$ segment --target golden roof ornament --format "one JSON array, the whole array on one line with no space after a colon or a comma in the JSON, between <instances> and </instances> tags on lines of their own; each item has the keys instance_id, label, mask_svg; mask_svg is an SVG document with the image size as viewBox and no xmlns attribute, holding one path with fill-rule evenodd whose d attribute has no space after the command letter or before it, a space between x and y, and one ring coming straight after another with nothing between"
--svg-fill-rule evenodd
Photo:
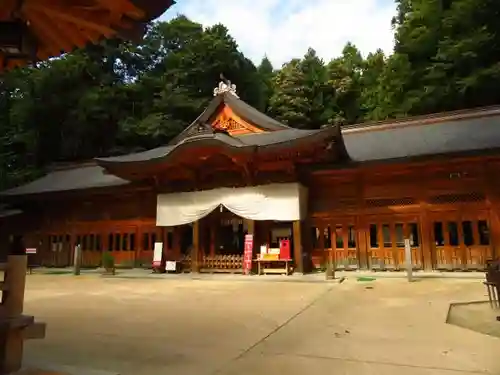
<instances>
[{"instance_id":1,"label":"golden roof ornament","mask_svg":"<svg viewBox=\"0 0 500 375\"><path fill-rule=\"evenodd\" d=\"M229 93L233 95L238 98L239 98L236 91L236 85L231 83L231 81L226 79L222 74L220 76L221 80L218 85L219 86L213 89L214 96L221 95L225 93Z\"/></svg>"}]
</instances>

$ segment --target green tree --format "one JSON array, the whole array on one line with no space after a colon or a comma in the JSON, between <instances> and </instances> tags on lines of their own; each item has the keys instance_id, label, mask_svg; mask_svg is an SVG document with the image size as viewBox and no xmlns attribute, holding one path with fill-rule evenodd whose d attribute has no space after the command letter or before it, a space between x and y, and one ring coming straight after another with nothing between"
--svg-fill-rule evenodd
<instances>
[{"instance_id":1,"label":"green tree","mask_svg":"<svg viewBox=\"0 0 500 375\"><path fill-rule=\"evenodd\" d=\"M276 73L270 60L265 56L257 67L257 72L262 85L261 100L262 102L259 106L262 110L267 111L269 108L269 103L274 91L273 82Z\"/></svg>"},{"instance_id":2,"label":"green tree","mask_svg":"<svg viewBox=\"0 0 500 375\"><path fill-rule=\"evenodd\" d=\"M362 83L361 79L363 72L363 59L358 49L352 43L347 43L340 57L332 60L327 66L327 82L333 95L329 104L331 109L329 114L328 123L339 124L352 124L362 119L361 102Z\"/></svg>"},{"instance_id":3,"label":"green tree","mask_svg":"<svg viewBox=\"0 0 500 375\"><path fill-rule=\"evenodd\" d=\"M326 72L324 64L313 49L309 49L305 56L301 59L295 59L284 65L280 71L276 74L273 84L274 88L274 92L270 100L269 110L271 114L284 123L294 127L303 128L318 128L326 123L327 118L325 110Z\"/></svg>"}]
</instances>

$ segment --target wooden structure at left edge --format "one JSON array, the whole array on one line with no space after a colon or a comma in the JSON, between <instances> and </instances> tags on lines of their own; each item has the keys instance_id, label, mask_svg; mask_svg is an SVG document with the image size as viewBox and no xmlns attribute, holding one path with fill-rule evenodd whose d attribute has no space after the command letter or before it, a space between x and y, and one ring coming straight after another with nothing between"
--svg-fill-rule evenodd
<instances>
[{"instance_id":1,"label":"wooden structure at left edge","mask_svg":"<svg viewBox=\"0 0 500 375\"><path fill-rule=\"evenodd\" d=\"M74 0L70 1L58 0L2 0L0 7L0 71L10 69L31 62L48 59L84 46L88 43L97 43L101 38L122 37L128 40L139 40L144 34L145 23L158 17L173 4L174 0Z\"/></svg>"},{"instance_id":2,"label":"wooden structure at left edge","mask_svg":"<svg viewBox=\"0 0 500 375\"><path fill-rule=\"evenodd\" d=\"M164 259L181 261L184 269L196 272L213 271L238 272L242 268L243 240L245 233L254 234L255 253L263 243L275 248L281 238L290 239L295 272L304 272L323 267L331 255L337 269L399 270L404 268L404 238L411 240L414 268L433 270L482 270L489 259L498 255L500 243L500 173L500 108L488 108L415 118L401 121L307 130L292 129L264 115L238 98L233 86L222 84L216 91L212 101L201 115L169 144L146 152L96 160L76 165L60 165L40 179L1 194L10 207L24 212L3 222L0 239L10 234L23 234L26 246L38 248L37 263L47 266L69 266L72 262L72 249L77 242L82 248L84 266L98 266L104 251L112 252L118 264L130 265L151 264L155 242L163 242Z\"/></svg>"}]
</instances>

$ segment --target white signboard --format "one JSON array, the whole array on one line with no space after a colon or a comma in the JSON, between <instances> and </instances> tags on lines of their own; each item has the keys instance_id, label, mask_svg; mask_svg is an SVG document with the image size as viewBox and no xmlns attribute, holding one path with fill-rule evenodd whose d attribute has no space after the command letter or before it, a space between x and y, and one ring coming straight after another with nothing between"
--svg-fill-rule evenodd
<instances>
[{"instance_id":1,"label":"white signboard","mask_svg":"<svg viewBox=\"0 0 500 375\"><path fill-rule=\"evenodd\" d=\"M268 250L267 245L261 245L260 248L260 254L262 255L267 254Z\"/></svg>"},{"instance_id":2,"label":"white signboard","mask_svg":"<svg viewBox=\"0 0 500 375\"><path fill-rule=\"evenodd\" d=\"M154 267L158 267L161 266L162 257L163 247L163 243L161 242L155 242L154 246L153 261L153 265Z\"/></svg>"},{"instance_id":3,"label":"white signboard","mask_svg":"<svg viewBox=\"0 0 500 375\"><path fill-rule=\"evenodd\" d=\"M166 271L176 271L176 262L174 261L167 261L166 264Z\"/></svg>"},{"instance_id":4,"label":"white signboard","mask_svg":"<svg viewBox=\"0 0 500 375\"><path fill-rule=\"evenodd\" d=\"M35 248L26 248L26 254L35 254L37 253L37 249Z\"/></svg>"}]
</instances>

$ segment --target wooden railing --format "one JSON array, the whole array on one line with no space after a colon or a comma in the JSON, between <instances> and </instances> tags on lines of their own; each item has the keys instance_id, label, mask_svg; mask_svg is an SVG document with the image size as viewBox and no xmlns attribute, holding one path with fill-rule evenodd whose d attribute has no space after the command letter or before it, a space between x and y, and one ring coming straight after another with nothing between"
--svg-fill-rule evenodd
<instances>
[{"instance_id":1,"label":"wooden railing","mask_svg":"<svg viewBox=\"0 0 500 375\"><path fill-rule=\"evenodd\" d=\"M204 255L202 259L201 267L202 271L211 272L224 272L235 273L242 272L243 262L243 256L239 255L222 255L208 256Z\"/></svg>"},{"instance_id":2,"label":"wooden railing","mask_svg":"<svg viewBox=\"0 0 500 375\"><path fill-rule=\"evenodd\" d=\"M0 374L8 374L17 371L21 369L22 363L24 340L29 339L45 338L45 323L35 323L33 316L23 315L26 274L27 274L27 256L23 255L9 255L6 263L1 263L0 268L4 273L4 280L0 282L0 288L2 292L2 297L0 309Z\"/></svg>"}]
</instances>

